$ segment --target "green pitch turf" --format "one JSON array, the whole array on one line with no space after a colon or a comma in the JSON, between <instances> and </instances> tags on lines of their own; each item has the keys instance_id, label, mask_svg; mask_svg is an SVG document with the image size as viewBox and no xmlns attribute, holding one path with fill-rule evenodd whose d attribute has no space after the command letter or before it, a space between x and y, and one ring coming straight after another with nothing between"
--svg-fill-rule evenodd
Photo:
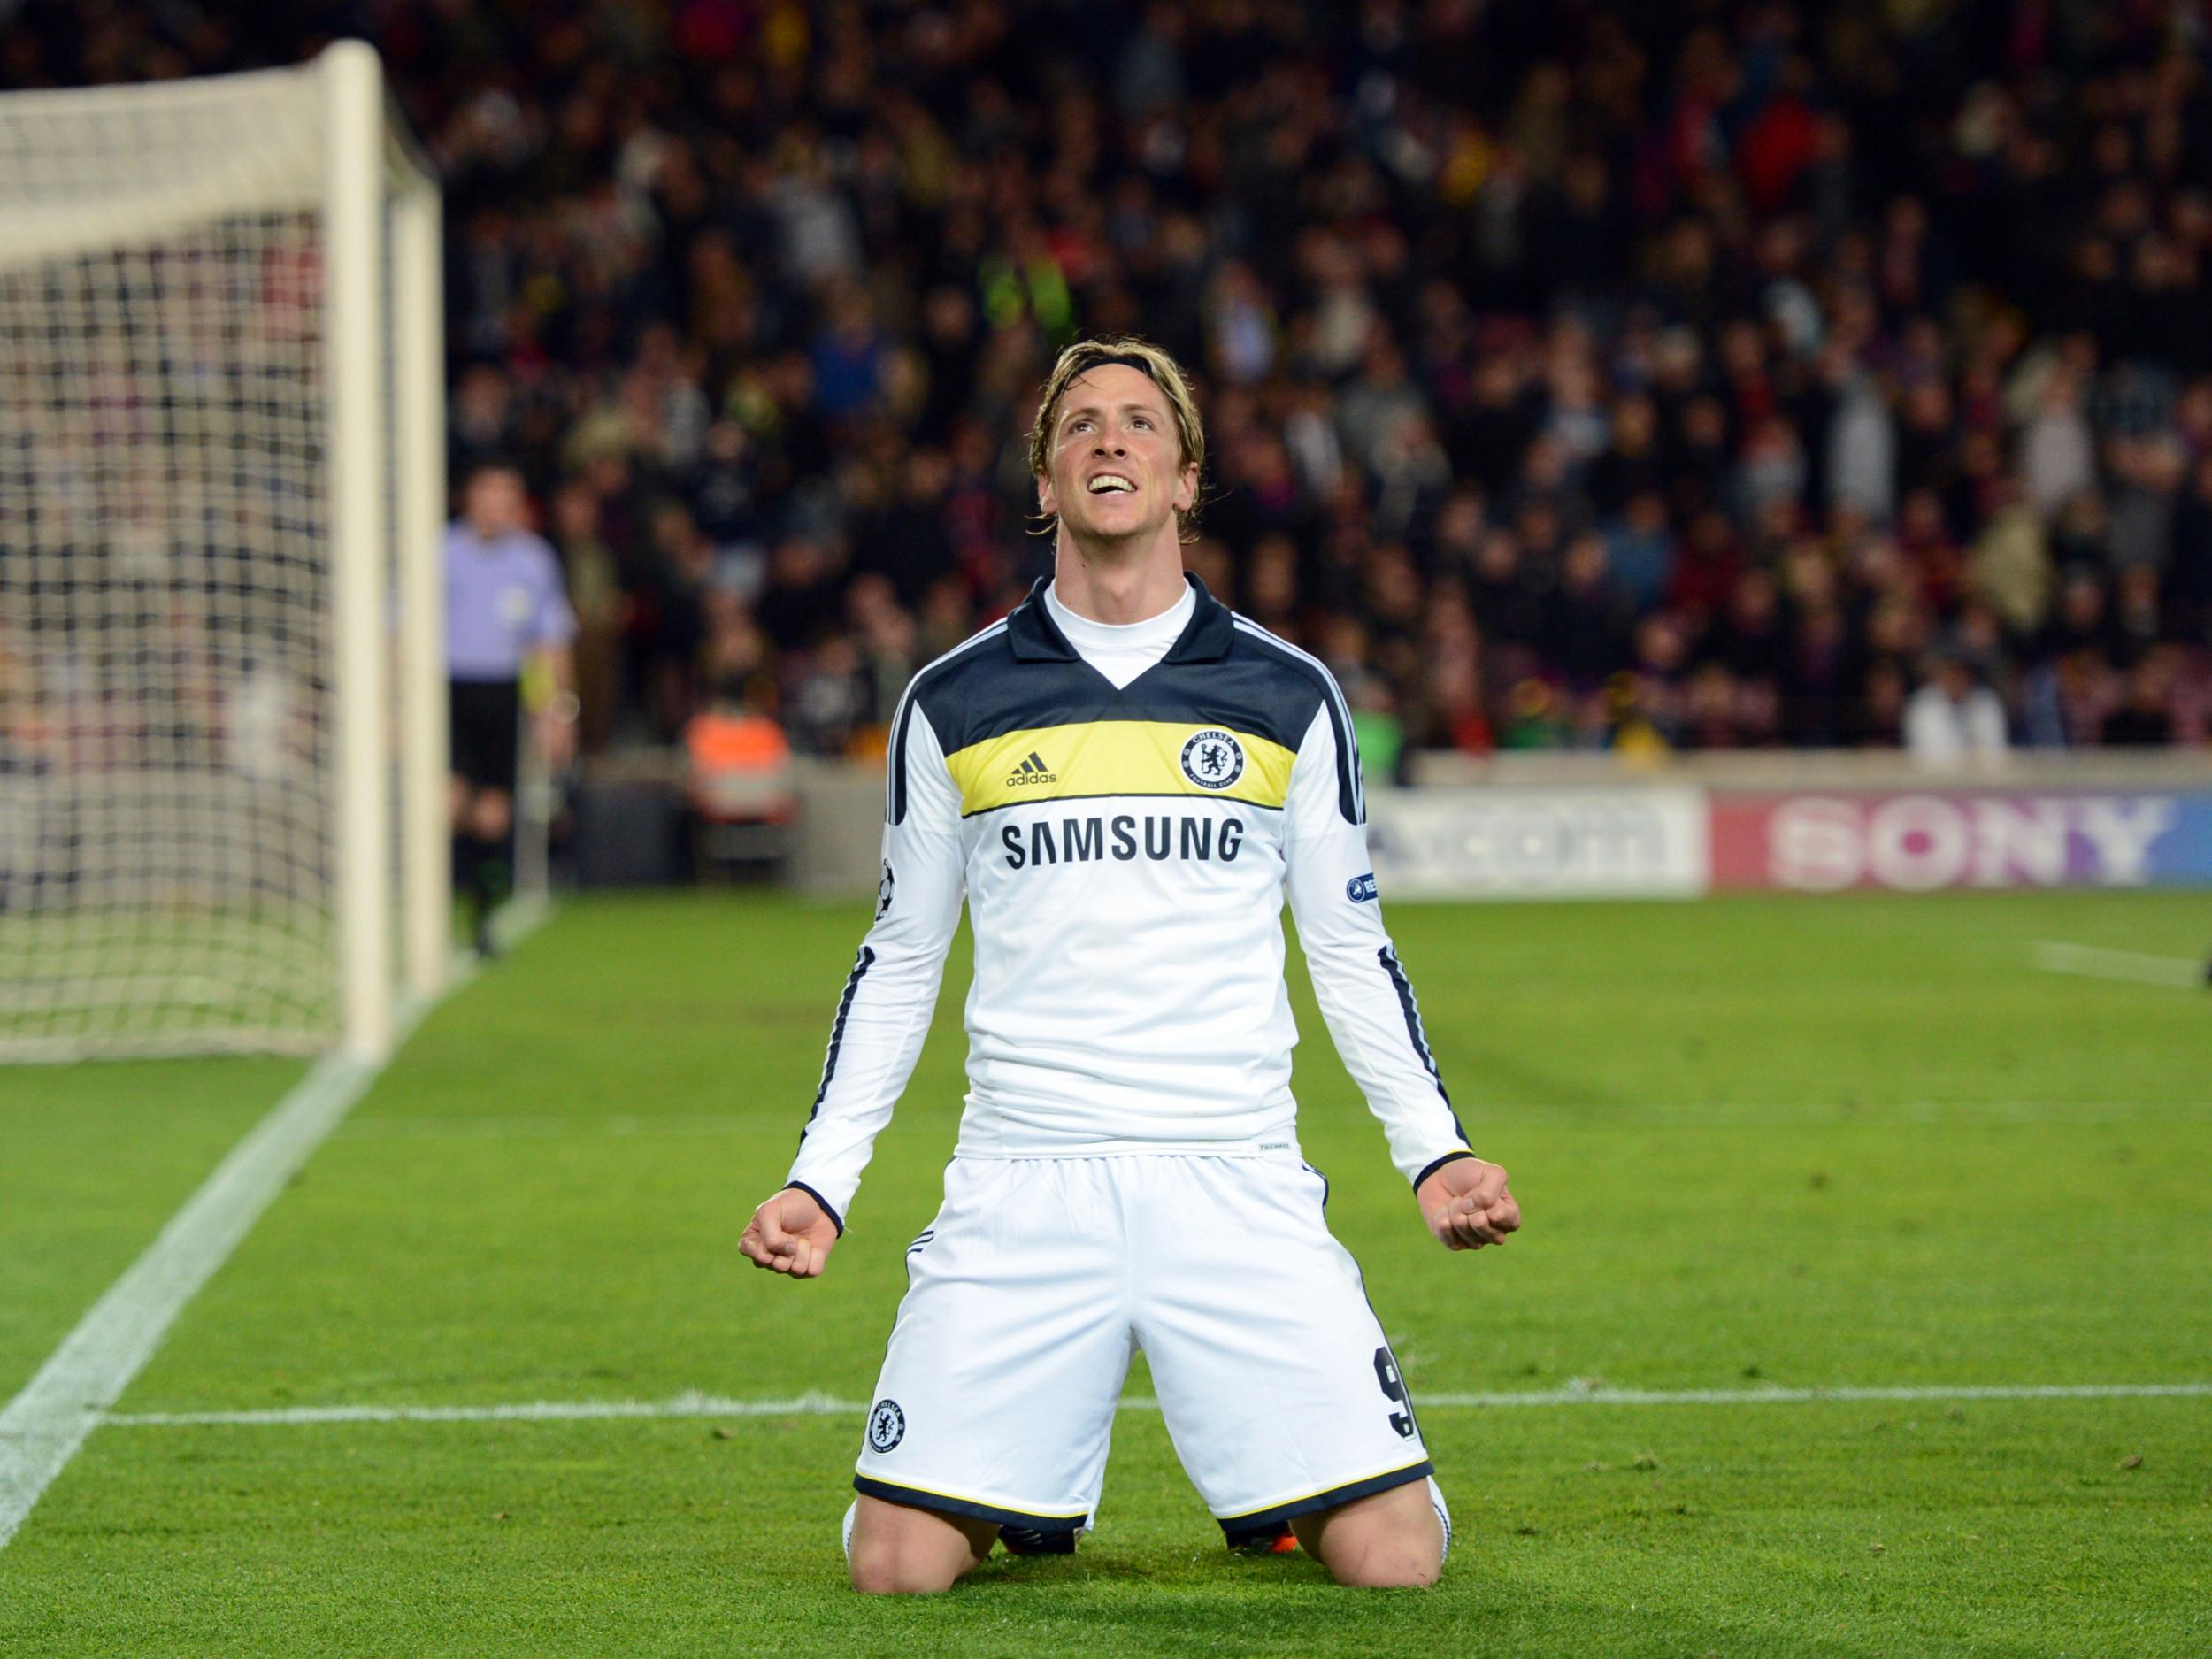
<instances>
[{"instance_id":1,"label":"green pitch turf","mask_svg":"<svg viewBox=\"0 0 2212 1659\"><path fill-rule=\"evenodd\" d=\"M1459 1527L1444 1581L1432 1592L1339 1592L1310 1560L1231 1561L1150 1412L1122 1415L1098 1529L1072 1560L994 1561L949 1596L867 1602L845 1588L837 1539L859 1417L110 1425L96 1431L0 1556L0 1655L2198 1655L2212 1654L2212 1398L2127 1398L1429 1407L1422 1418ZM1434 1044L1479 1149L1511 1167L1528 1227L1507 1249L1451 1256L1429 1241L1294 969L1304 1150L1334 1183L1330 1223L1357 1256L1418 1402L1455 1393L1556 1390L1576 1379L1650 1390L2201 1383L2212 1379L2212 996L2032 968L2039 940L2190 957L2212 942L2212 896L1979 894L1390 910ZM961 949L932 1039L825 1280L799 1286L750 1271L733 1248L749 1208L780 1180L816 1082L829 1016L867 913L758 895L583 900L438 1011L196 1300L118 1409L125 1416L306 1407L867 1395L902 1282L902 1247L932 1214L959 1110ZM298 1068L275 1061L0 1070L0 1397L22 1382Z\"/></svg>"}]
</instances>

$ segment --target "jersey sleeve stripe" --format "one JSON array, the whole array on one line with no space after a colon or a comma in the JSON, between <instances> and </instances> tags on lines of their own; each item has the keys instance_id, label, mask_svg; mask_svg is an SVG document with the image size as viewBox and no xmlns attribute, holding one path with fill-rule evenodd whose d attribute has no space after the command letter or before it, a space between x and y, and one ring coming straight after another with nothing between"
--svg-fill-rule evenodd
<instances>
[{"instance_id":1,"label":"jersey sleeve stripe","mask_svg":"<svg viewBox=\"0 0 2212 1659\"><path fill-rule=\"evenodd\" d=\"M1428 1044L1410 982L1393 949L1386 944L1377 950L1378 960L1392 981L1403 1015L1409 1040L1425 1069L1437 1084L1440 1094L1445 1093L1438 1066Z\"/></svg>"},{"instance_id":2,"label":"jersey sleeve stripe","mask_svg":"<svg viewBox=\"0 0 2212 1659\"><path fill-rule=\"evenodd\" d=\"M899 701L891 723L887 761L886 823L895 826L903 823L906 809L907 784L907 740L914 699L914 683L910 681Z\"/></svg>"},{"instance_id":3,"label":"jersey sleeve stripe","mask_svg":"<svg viewBox=\"0 0 2212 1659\"><path fill-rule=\"evenodd\" d=\"M902 695L892 719L887 761L887 822L894 826L902 823L906 813L908 787L907 774L909 739L918 694L926 680L976 648L1004 633L1008 624L1002 619L984 629L918 671Z\"/></svg>"},{"instance_id":4,"label":"jersey sleeve stripe","mask_svg":"<svg viewBox=\"0 0 2212 1659\"><path fill-rule=\"evenodd\" d=\"M1406 1024L1408 1036L1422 1064L1433 1081L1462 1142L1469 1139L1450 1102L1449 1096L1429 1045L1410 981L1391 946L1386 945L1378 949L1377 958L1394 985Z\"/></svg>"},{"instance_id":5,"label":"jersey sleeve stripe","mask_svg":"<svg viewBox=\"0 0 2212 1659\"><path fill-rule=\"evenodd\" d=\"M833 1082L850 1011L862 982L877 958L872 948L862 945L840 998L818 1091L800 1141L803 1148L807 1130L813 1124Z\"/></svg>"},{"instance_id":6,"label":"jersey sleeve stripe","mask_svg":"<svg viewBox=\"0 0 2212 1659\"><path fill-rule=\"evenodd\" d=\"M1320 660L1240 614L1233 616L1235 628L1248 637L1263 641L1302 665L1322 688L1336 739L1340 812L1350 824L1364 824L1363 783L1349 707L1334 677Z\"/></svg>"}]
</instances>

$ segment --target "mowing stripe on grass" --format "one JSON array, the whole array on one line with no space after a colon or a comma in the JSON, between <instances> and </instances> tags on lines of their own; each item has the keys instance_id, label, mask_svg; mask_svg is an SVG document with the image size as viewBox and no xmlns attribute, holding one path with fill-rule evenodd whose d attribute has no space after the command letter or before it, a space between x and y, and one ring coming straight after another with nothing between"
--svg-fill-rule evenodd
<instances>
[{"instance_id":1,"label":"mowing stripe on grass","mask_svg":"<svg viewBox=\"0 0 2212 1659\"><path fill-rule=\"evenodd\" d=\"M180 1312L236 1248L278 1194L380 1074L382 1065L341 1054L321 1059L238 1143L134 1263L86 1314L19 1394L0 1413L0 1549L12 1539L41 1497L127 1386L151 1358ZM543 921L545 907L537 904L503 919L500 931L506 941L517 941ZM393 1052L434 1004L413 1002L401 1011ZM456 956L444 993L448 995L474 975L473 956Z\"/></svg>"},{"instance_id":2,"label":"mowing stripe on grass","mask_svg":"<svg viewBox=\"0 0 2212 1659\"><path fill-rule=\"evenodd\" d=\"M2207 984L2207 964L2203 960L2159 956L2053 941L2039 943L2034 949L2034 964L2044 971L2180 988L2200 988Z\"/></svg>"},{"instance_id":3,"label":"mowing stripe on grass","mask_svg":"<svg viewBox=\"0 0 2212 1659\"><path fill-rule=\"evenodd\" d=\"M532 1422L654 1418L724 1418L862 1416L868 1402L810 1393L793 1397L747 1400L691 1393L662 1402L619 1401L539 1402L472 1406L310 1406L224 1411L115 1413L103 1418L105 1425L126 1427L289 1425L343 1424ZM2112 1399L2212 1397L2212 1381L2161 1384L2069 1385L1955 1385L1738 1389L1636 1390L1574 1383L1554 1390L1422 1394L1420 1409L1578 1406L1754 1405L1851 1402L2090 1401ZM1156 1411L1156 1399L1133 1395L1121 1398L1119 1410Z\"/></svg>"},{"instance_id":4,"label":"mowing stripe on grass","mask_svg":"<svg viewBox=\"0 0 2212 1659\"><path fill-rule=\"evenodd\" d=\"M1731 1129L1750 1125L1846 1124L1892 1119L1917 1124L1984 1122L2045 1125L2099 1125L2164 1113L2194 1119L2212 1115L2212 1100L2049 1102L2014 1100L1877 1102L1622 1102L1601 1109L1614 1117L1664 1114L1666 1127L1686 1129ZM575 1114L349 1117L337 1133L347 1141L440 1140L483 1141L789 1133L790 1111L780 1109L753 1112L661 1114ZM1588 1111L1580 1102L1532 1102L1516 1105L1522 1112ZM1323 1098L1307 1106L1363 1112L1363 1102ZM935 1133L895 1116L884 1134Z\"/></svg>"}]
</instances>

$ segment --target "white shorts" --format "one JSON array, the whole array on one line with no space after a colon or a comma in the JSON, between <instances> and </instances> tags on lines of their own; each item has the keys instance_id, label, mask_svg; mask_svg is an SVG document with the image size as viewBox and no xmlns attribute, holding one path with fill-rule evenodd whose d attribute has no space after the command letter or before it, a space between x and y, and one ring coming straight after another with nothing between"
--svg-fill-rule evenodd
<instances>
[{"instance_id":1,"label":"white shorts","mask_svg":"<svg viewBox=\"0 0 2212 1659\"><path fill-rule=\"evenodd\" d=\"M1427 1477L1432 1468L1398 1370L1350 1255L1329 1233L1323 1217L1326 1182L1294 1156L1134 1156L955 1160L947 1170L944 1206L907 1253L910 1275L864 1432L854 1486L865 1494L949 1514L1050 1530L1083 1525L1097 1507L1115 1410L1132 1353L1146 1352L1166 1426L1184 1467L1225 1530L1250 1530Z\"/></svg>"}]
</instances>

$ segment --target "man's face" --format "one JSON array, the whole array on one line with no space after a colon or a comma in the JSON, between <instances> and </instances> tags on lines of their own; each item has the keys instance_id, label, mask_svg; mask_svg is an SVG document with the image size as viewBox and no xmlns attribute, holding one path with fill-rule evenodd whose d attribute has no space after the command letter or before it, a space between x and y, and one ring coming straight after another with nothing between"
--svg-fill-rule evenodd
<instances>
[{"instance_id":1,"label":"man's face","mask_svg":"<svg viewBox=\"0 0 2212 1659\"><path fill-rule=\"evenodd\" d=\"M524 492L519 476L506 469L491 469L475 474L468 483L465 511L472 529L486 538L495 537L520 527L524 521Z\"/></svg>"},{"instance_id":2,"label":"man's face","mask_svg":"<svg viewBox=\"0 0 2212 1659\"><path fill-rule=\"evenodd\" d=\"M1066 387L1054 415L1047 475L1039 480L1040 505L1081 542L1144 542L1164 533L1172 537L1176 512L1188 510L1195 500L1198 468L1184 462L1171 406L1164 393L1147 374L1122 364L1106 364L1087 370Z\"/></svg>"}]
</instances>

